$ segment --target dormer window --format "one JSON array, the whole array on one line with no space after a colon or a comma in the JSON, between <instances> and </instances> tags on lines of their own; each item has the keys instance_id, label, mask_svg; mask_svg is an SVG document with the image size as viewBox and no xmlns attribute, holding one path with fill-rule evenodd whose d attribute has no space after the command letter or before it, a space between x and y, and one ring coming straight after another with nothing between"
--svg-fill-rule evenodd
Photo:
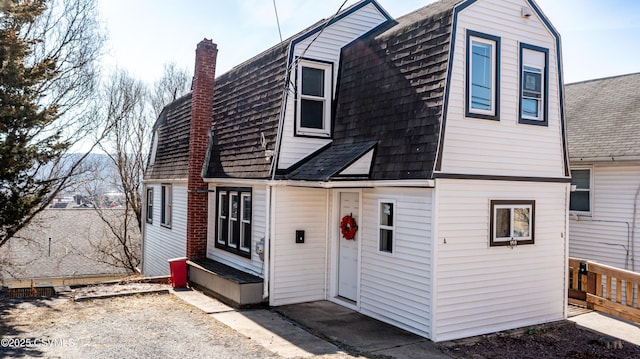
<instances>
[{"instance_id":1,"label":"dormer window","mask_svg":"<svg viewBox=\"0 0 640 359\"><path fill-rule=\"evenodd\" d=\"M330 130L332 87L332 63L315 62L303 60L299 62L297 73L297 86L298 92L296 120L296 134L304 136L325 137L329 137L331 132Z\"/></svg>"}]
</instances>

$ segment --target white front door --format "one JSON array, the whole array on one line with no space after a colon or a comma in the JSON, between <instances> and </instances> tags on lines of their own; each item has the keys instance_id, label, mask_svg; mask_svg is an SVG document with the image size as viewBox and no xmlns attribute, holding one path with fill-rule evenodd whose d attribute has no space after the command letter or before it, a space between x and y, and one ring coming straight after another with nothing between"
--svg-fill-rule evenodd
<instances>
[{"instance_id":1,"label":"white front door","mask_svg":"<svg viewBox=\"0 0 640 359\"><path fill-rule=\"evenodd\" d=\"M338 249L338 296L355 302L357 299L358 247L360 228L356 233L354 239L348 240L343 237L339 227L337 237L339 242ZM340 192L340 202L338 224L344 216L352 215L356 222L359 223L359 193L353 192Z\"/></svg>"}]
</instances>

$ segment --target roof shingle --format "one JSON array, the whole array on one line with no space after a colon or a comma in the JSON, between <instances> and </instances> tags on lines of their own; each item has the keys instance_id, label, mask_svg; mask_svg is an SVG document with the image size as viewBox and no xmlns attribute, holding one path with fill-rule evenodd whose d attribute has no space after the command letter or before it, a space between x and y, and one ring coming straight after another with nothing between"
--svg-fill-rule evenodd
<instances>
[{"instance_id":1,"label":"roof shingle","mask_svg":"<svg viewBox=\"0 0 640 359\"><path fill-rule=\"evenodd\" d=\"M565 112L567 124L569 154L572 161L576 161L592 159L621 159L640 156L640 73L625 75L593 80L565 85Z\"/></svg>"}]
</instances>

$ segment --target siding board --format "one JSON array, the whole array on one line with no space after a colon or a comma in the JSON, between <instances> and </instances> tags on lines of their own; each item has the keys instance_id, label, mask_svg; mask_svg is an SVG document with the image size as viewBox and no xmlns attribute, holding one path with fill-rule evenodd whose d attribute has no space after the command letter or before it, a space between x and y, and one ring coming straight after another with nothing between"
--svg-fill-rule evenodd
<instances>
[{"instance_id":1,"label":"siding board","mask_svg":"<svg viewBox=\"0 0 640 359\"><path fill-rule=\"evenodd\" d=\"M521 1L489 0L475 3L459 13L455 46L443 155L442 172L490 175L504 175L554 177L564 177L564 157L560 119L557 59L555 40L536 14L524 20L520 15L521 7L525 4ZM466 118L463 107L465 96L466 30L473 30L497 36L501 38L500 51L500 121ZM518 124L519 98L519 42L536 45L549 49L548 126Z\"/></svg>"},{"instance_id":2,"label":"siding board","mask_svg":"<svg viewBox=\"0 0 640 359\"><path fill-rule=\"evenodd\" d=\"M272 281L272 287L270 293L270 304L275 306L309 301L326 299L325 292L327 242L326 230L327 226L327 190L321 189L310 189L286 187L275 187L273 190L277 199L274 203L275 225L273 230L274 236L271 241L272 251L272 258L278 258L273 264ZM305 230L305 243L299 244L295 242L295 230Z\"/></svg>"},{"instance_id":3,"label":"siding board","mask_svg":"<svg viewBox=\"0 0 640 359\"><path fill-rule=\"evenodd\" d=\"M362 202L363 220L361 224L362 232L361 280L360 305L362 313L412 332L429 337L431 332L430 323L431 308L430 304L431 292L431 247L432 189L418 189L363 189ZM395 200L395 228L394 253L390 255L378 251L378 226L377 222L379 200Z\"/></svg>"},{"instance_id":4,"label":"siding board","mask_svg":"<svg viewBox=\"0 0 640 359\"><path fill-rule=\"evenodd\" d=\"M437 180L436 185L439 207L437 215L437 235L435 241L437 264L435 271L434 305L435 317L433 340L439 341L509 329L525 325L550 321L564 318L565 239L567 184L488 181ZM506 247L489 247L489 229L490 203L491 199L532 199L536 200L535 235L535 244L518 246L513 249ZM483 218L469 223L468 217ZM459 222L467 223L464 228L460 228Z\"/></svg>"},{"instance_id":5,"label":"siding board","mask_svg":"<svg viewBox=\"0 0 640 359\"><path fill-rule=\"evenodd\" d=\"M172 206L171 229L160 225L161 211L161 183L148 183L146 188L153 188L153 224L146 223L144 235L143 272L144 276L162 276L170 274L169 268L168 259L179 257L184 257L186 254L186 232L187 194L186 185L174 183L172 186Z\"/></svg>"},{"instance_id":6,"label":"siding board","mask_svg":"<svg viewBox=\"0 0 640 359\"><path fill-rule=\"evenodd\" d=\"M631 254L630 232L640 233L640 209L637 210L635 221L637 226L633 232L633 224L634 200L636 192L640 186L640 163L633 163L626 165L615 163L597 163L592 166L593 184L592 216L580 216L578 221L570 219L570 230L569 256L587 259L619 268L633 270ZM640 245L636 245L635 266L636 271L640 270L640 256L637 252ZM640 202L635 204L640 207ZM635 244L640 242L636 239Z\"/></svg>"}]
</instances>

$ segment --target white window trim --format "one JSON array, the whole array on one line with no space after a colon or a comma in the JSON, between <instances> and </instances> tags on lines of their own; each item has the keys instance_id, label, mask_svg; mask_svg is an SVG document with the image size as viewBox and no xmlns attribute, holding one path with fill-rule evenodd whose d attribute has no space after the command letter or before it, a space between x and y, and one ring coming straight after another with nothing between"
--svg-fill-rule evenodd
<instances>
[{"instance_id":1,"label":"white window trim","mask_svg":"<svg viewBox=\"0 0 640 359\"><path fill-rule=\"evenodd\" d=\"M521 118L527 120L541 121L541 122L545 120L544 116L545 87L546 86L545 79L545 71L544 67L539 66L523 62L522 69L521 67L522 74L521 76L524 82L525 68L530 68L539 71L541 79L541 85L540 96L541 97L537 98L538 102L538 116L528 116L524 114L523 109L522 103L524 99L532 97L525 96L524 92L524 88L521 89L520 106ZM523 83L519 86L523 87Z\"/></svg>"},{"instance_id":2,"label":"white window trim","mask_svg":"<svg viewBox=\"0 0 640 359\"><path fill-rule=\"evenodd\" d=\"M397 222L397 206L395 200L381 199L378 202L378 207L377 226L378 224L377 235L378 239L377 244L377 249L378 253L386 255L394 255L396 248L396 244L397 240L395 227ZM393 210L393 226L382 225L380 222L382 208L382 204L392 204ZM380 235L381 229L390 230L392 233L391 252L381 250L381 241L382 239Z\"/></svg>"},{"instance_id":3,"label":"white window trim","mask_svg":"<svg viewBox=\"0 0 640 359\"><path fill-rule=\"evenodd\" d=\"M298 64L297 71L296 88L298 89L296 103L296 135L319 137L329 137L331 133L331 106L333 95L333 63L318 62L306 60L300 60ZM323 109L324 113L323 124L323 128L319 129L302 127L301 122L301 105L302 99L307 99L323 101ZM311 96L302 94L302 67L306 67L324 70L324 97Z\"/></svg>"},{"instance_id":4,"label":"white window trim","mask_svg":"<svg viewBox=\"0 0 640 359\"><path fill-rule=\"evenodd\" d=\"M250 193L246 192L242 192L240 196L240 229L239 244L238 246L241 251L249 252L251 247L251 242L248 247L244 247L243 244L245 233L245 228L244 224L248 224L251 225L251 218L247 219L244 218L245 203L244 199L248 196L251 200L251 205L253 204L253 200ZM251 214L253 211L251 208Z\"/></svg>"},{"instance_id":5,"label":"white window trim","mask_svg":"<svg viewBox=\"0 0 640 359\"><path fill-rule=\"evenodd\" d=\"M592 216L593 210L594 191L593 193L594 186L594 172L592 166L582 166L578 167L571 167L569 171L580 170L589 170L589 190L574 188L572 184L571 192L578 192L576 191L585 192L589 192L589 211L585 211L571 210L569 207L569 212L573 214L585 216Z\"/></svg>"},{"instance_id":6,"label":"white window trim","mask_svg":"<svg viewBox=\"0 0 640 359\"><path fill-rule=\"evenodd\" d=\"M228 237L228 246L235 247L237 248L240 244L232 241L236 239L233 234L234 226L235 222L238 222L241 208L240 200L240 196L238 192L234 191L229 192L229 217L228 224L229 228ZM237 207L238 212L234 218L233 213L233 198L236 197L238 208ZM237 240L240 241L240 237L238 236Z\"/></svg>"},{"instance_id":7,"label":"white window trim","mask_svg":"<svg viewBox=\"0 0 640 359\"><path fill-rule=\"evenodd\" d=\"M153 199L154 193L154 189L153 187L150 187L146 188L146 213L145 215L146 219L146 223L151 224L153 223L153 211L154 197Z\"/></svg>"},{"instance_id":8,"label":"white window trim","mask_svg":"<svg viewBox=\"0 0 640 359\"><path fill-rule=\"evenodd\" d=\"M229 226L229 222L227 216L223 216L224 202L222 199L223 196L227 196L227 201L229 201L228 192L218 192L218 199L217 203L218 207L218 216L217 221L218 230L216 234L216 241L219 243L224 245L227 242L221 238L222 232L220 228L221 226L221 220L225 220L226 226L228 230ZM229 205L229 202L226 203ZM227 236L228 238L228 233Z\"/></svg>"},{"instance_id":9,"label":"white window trim","mask_svg":"<svg viewBox=\"0 0 640 359\"><path fill-rule=\"evenodd\" d=\"M162 195L161 204L162 205L161 212L162 210L161 217L161 225L169 228L171 227L172 215L172 184L161 184L161 197Z\"/></svg>"},{"instance_id":10,"label":"white window trim","mask_svg":"<svg viewBox=\"0 0 640 359\"><path fill-rule=\"evenodd\" d=\"M251 259L251 250L253 242L252 237L248 248L242 245L245 232L244 224L249 224L249 236L253 235L251 226L253 213L253 208L248 219L244 219L244 198L251 198L251 205L253 206L253 194L250 188L219 187L215 188L218 194L217 199L217 208L215 237L216 235L215 247L222 250L242 257ZM236 216L233 215L233 197L237 197L238 205ZM226 207L221 197L227 196L227 202ZM227 216L222 215L224 208L228 210ZM224 235L223 230L226 230L226 238ZM237 227L237 233L233 233Z\"/></svg>"},{"instance_id":11,"label":"white window trim","mask_svg":"<svg viewBox=\"0 0 640 359\"><path fill-rule=\"evenodd\" d=\"M472 113L494 116L496 115L495 111L496 103L495 92L496 80L495 76L496 66L496 50L497 44L495 41L475 36L470 36L470 49L472 49L474 41L475 42L491 45L491 62L490 66L491 72L490 76L491 82L491 87L490 91L491 97L490 99L491 103L490 110L485 110L473 108L472 90L473 64L473 55L470 56L469 67L470 65L470 74L468 94L469 99L469 112Z\"/></svg>"}]
</instances>

